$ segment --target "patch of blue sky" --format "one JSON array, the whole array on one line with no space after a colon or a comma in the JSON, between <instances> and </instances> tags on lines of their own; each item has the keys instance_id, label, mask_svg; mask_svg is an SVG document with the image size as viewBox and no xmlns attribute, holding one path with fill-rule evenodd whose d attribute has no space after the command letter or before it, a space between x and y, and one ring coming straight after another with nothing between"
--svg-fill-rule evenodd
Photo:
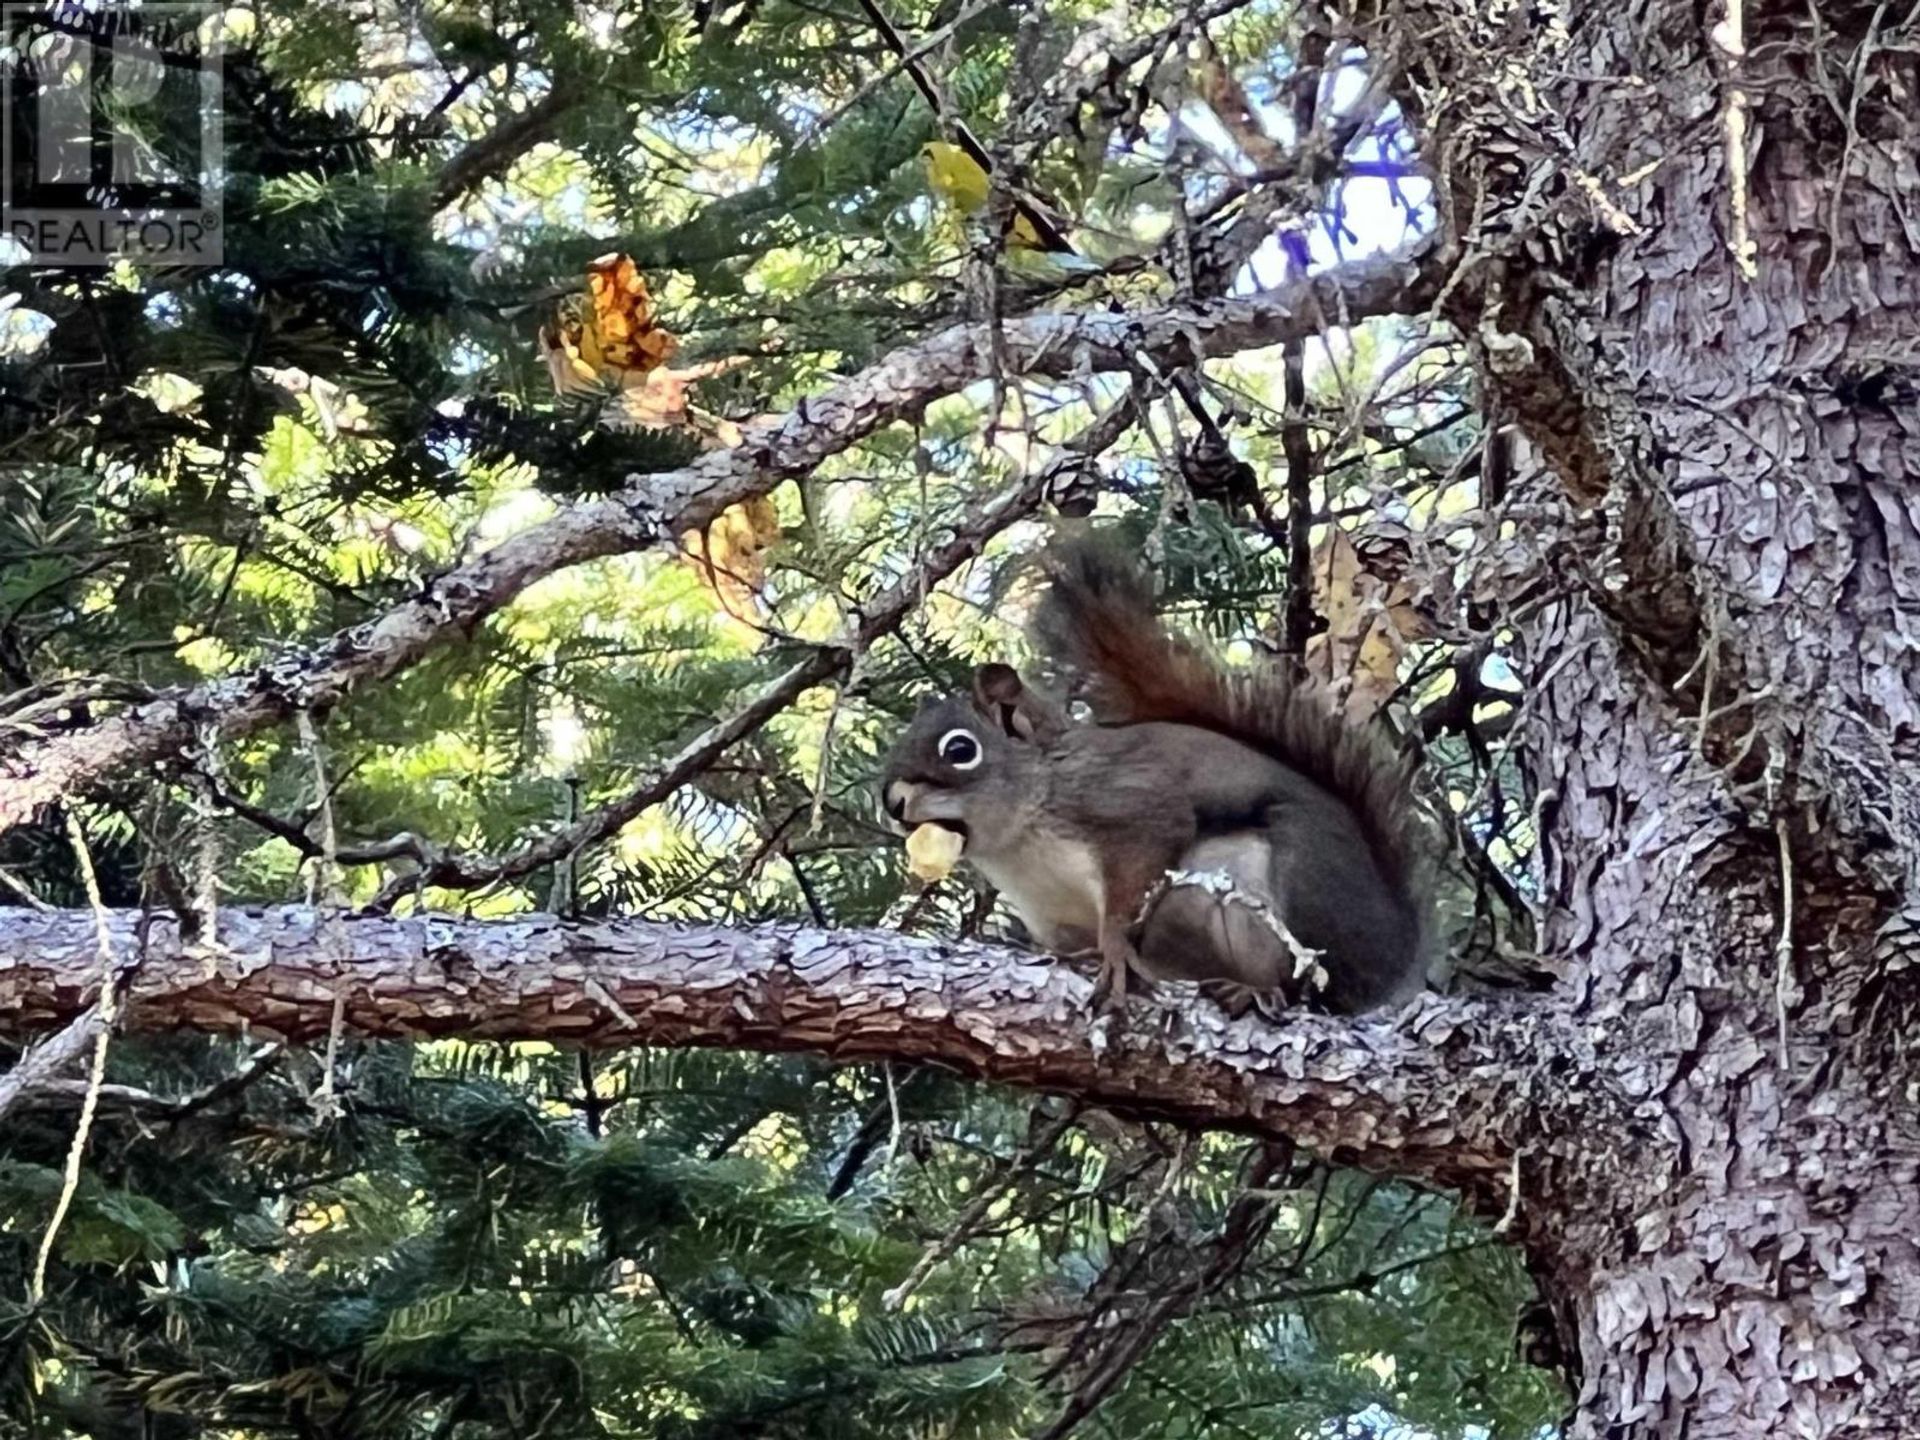
<instances>
[{"instance_id":1,"label":"patch of blue sky","mask_svg":"<svg viewBox=\"0 0 1920 1440\"><path fill-rule=\"evenodd\" d=\"M797 133L811 136L814 130L831 112L823 97L813 93L795 90L791 87L782 87L776 106L782 118L794 127Z\"/></svg>"},{"instance_id":2,"label":"patch of blue sky","mask_svg":"<svg viewBox=\"0 0 1920 1440\"><path fill-rule=\"evenodd\" d=\"M1523 692L1523 687L1507 656L1497 651L1488 655L1481 668L1481 682L1487 688L1503 692L1516 698Z\"/></svg>"},{"instance_id":3,"label":"patch of blue sky","mask_svg":"<svg viewBox=\"0 0 1920 1440\"><path fill-rule=\"evenodd\" d=\"M481 373L494 362L495 357L484 348L467 339L458 339L452 344L448 357L448 368L456 375L469 376Z\"/></svg>"},{"instance_id":4,"label":"patch of blue sky","mask_svg":"<svg viewBox=\"0 0 1920 1440\"><path fill-rule=\"evenodd\" d=\"M185 305L179 296L171 292L162 292L149 297L143 308L145 316L151 324L160 329L178 329L185 321Z\"/></svg>"}]
</instances>

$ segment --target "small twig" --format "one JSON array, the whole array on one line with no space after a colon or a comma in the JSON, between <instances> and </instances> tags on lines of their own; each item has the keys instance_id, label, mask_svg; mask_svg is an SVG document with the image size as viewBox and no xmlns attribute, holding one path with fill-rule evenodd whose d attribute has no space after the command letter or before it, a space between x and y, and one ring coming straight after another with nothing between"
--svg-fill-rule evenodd
<instances>
[{"instance_id":1,"label":"small twig","mask_svg":"<svg viewBox=\"0 0 1920 1440\"><path fill-rule=\"evenodd\" d=\"M309 892L309 903L324 908L323 923L335 962L344 963L351 952L342 932L340 911L345 899L339 883L338 846L324 752L311 712L303 708L295 714L298 735L309 756L315 784L317 817L322 825L314 876ZM324 1119L336 1118L341 1112L337 1096L337 1066L345 1013L344 980L336 969L332 1010L320 1084L310 1103L316 1115Z\"/></svg>"},{"instance_id":2,"label":"small twig","mask_svg":"<svg viewBox=\"0 0 1920 1440\"><path fill-rule=\"evenodd\" d=\"M98 1101L103 1105L110 1102L148 1113L155 1120L176 1124L211 1105L239 1093L260 1078L282 1052L277 1044L258 1047L238 1069L198 1091L179 1096L167 1096L129 1085L106 1083L98 1087ZM83 1101L93 1088L89 1081L47 1077L30 1077L20 1091L23 1106L45 1108ZM85 1029L85 1043L92 1040L97 1011L88 1010L76 1024ZM5 1078L10 1082L21 1072L19 1066Z\"/></svg>"},{"instance_id":3,"label":"small twig","mask_svg":"<svg viewBox=\"0 0 1920 1440\"><path fill-rule=\"evenodd\" d=\"M23 882L4 868L0 866L0 883L16 894L29 908L42 912L50 912L55 908L40 898Z\"/></svg>"},{"instance_id":4,"label":"small twig","mask_svg":"<svg viewBox=\"0 0 1920 1440\"><path fill-rule=\"evenodd\" d=\"M194 925L195 933L205 944L214 945L217 936L219 897L218 875L219 837L215 819L221 765L219 750L220 736L212 726L203 726L198 734L205 759L202 781L193 785L195 826Z\"/></svg>"},{"instance_id":5,"label":"small twig","mask_svg":"<svg viewBox=\"0 0 1920 1440\"><path fill-rule=\"evenodd\" d=\"M632 1030L638 1028L638 1022L618 1002L599 981L588 976L583 982L582 988L590 998L607 1010L624 1029Z\"/></svg>"},{"instance_id":6,"label":"small twig","mask_svg":"<svg viewBox=\"0 0 1920 1440\"><path fill-rule=\"evenodd\" d=\"M63 1105L77 1100L84 1104L87 1096L92 1093L100 1103L112 1102L139 1109L164 1110L172 1104L166 1098L136 1087L107 1083L95 1090L90 1081L59 1078L37 1080L24 1102L27 1108L43 1108L54 1105Z\"/></svg>"},{"instance_id":7,"label":"small twig","mask_svg":"<svg viewBox=\"0 0 1920 1440\"><path fill-rule=\"evenodd\" d=\"M1217 1232L1200 1247L1187 1247L1191 1263L1180 1273L1155 1286L1147 1302L1132 1313L1094 1316L1081 1328L1084 1337L1099 1323L1103 1338L1063 1408L1035 1440L1063 1440L1100 1408L1169 1325L1192 1310L1200 1296L1218 1291L1242 1273L1249 1258L1268 1235L1277 1207L1267 1187L1280 1146L1263 1147L1258 1167L1231 1204Z\"/></svg>"},{"instance_id":8,"label":"small twig","mask_svg":"<svg viewBox=\"0 0 1920 1440\"><path fill-rule=\"evenodd\" d=\"M309 757L315 788L315 803L321 830L313 880L309 889L308 902L313 905L322 901L336 905L340 900L338 856L338 842L324 752L310 711L303 709L296 714L297 734Z\"/></svg>"},{"instance_id":9,"label":"small twig","mask_svg":"<svg viewBox=\"0 0 1920 1440\"><path fill-rule=\"evenodd\" d=\"M1840 230L1848 177L1859 140L1858 108L1867 87L1867 67L1876 51L1880 29L1888 8L1887 0L1880 0L1871 18L1866 32L1856 52L1851 78L1852 82L1845 115L1846 136L1835 174L1828 220L1829 247L1819 280L1824 282L1837 263L1841 253ZM1814 17L1817 28L1819 15L1815 6Z\"/></svg>"},{"instance_id":10,"label":"small twig","mask_svg":"<svg viewBox=\"0 0 1920 1440\"><path fill-rule=\"evenodd\" d=\"M886 1086L890 1123L887 1153L882 1166L883 1175L890 1175L896 1162L903 1129L893 1065L889 1060L882 1067Z\"/></svg>"},{"instance_id":11,"label":"small twig","mask_svg":"<svg viewBox=\"0 0 1920 1440\"><path fill-rule=\"evenodd\" d=\"M1282 627L1281 649L1293 666L1303 664L1314 616L1314 589L1311 556L1313 453L1307 424L1303 342L1292 340L1284 348L1284 389L1285 419L1281 434L1287 474L1287 587Z\"/></svg>"},{"instance_id":12,"label":"small twig","mask_svg":"<svg viewBox=\"0 0 1920 1440\"><path fill-rule=\"evenodd\" d=\"M560 120L593 97L594 87L577 82L553 85L544 96L517 113L512 112L453 156L433 186L430 203L436 211L446 208L483 183L504 173L522 156L550 137L557 130Z\"/></svg>"},{"instance_id":13,"label":"small twig","mask_svg":"<svg viewBox=\"0 0 1920 1440\"><path fill-rule=\"evenodd\" d=\"M1761 703L1774 698L1777 688L1774 682L1770 681L1759 689L1742 695L1709 710L1703 710L1698 717L1697 722L1703 734L1707 727L1735 712Z\"/></svg>"},{"instance_id":14,"label":"small twig","mask_svg":"<svg viewBox=\"0 0 1920 1440\"><path fill-rule=\"evenodd\" d=\"M1048 1153L1077 1118L1077 1107L1073 1107L1045 1128L1040 1135L1019 1150L996 1175L985 1184L961 1213L950 1230L926 1249L900 1284L882 1295L883 1307L896 1312L924 1282L936 1267L963 1244L1000 1196L1028 1169Z\"/></svg>"},{"instance_id":15,"label":"small twig","mask_svg":"<svg viewBox=\"0 0 1920 1440\"><path fill-rule=\"evenodd\" d=\"M1726 0L1726 15L1713 31L1713 40L1724 55L1729 75L1724 118L1730 187L1731 233L1729 247L1741 275L1750 282L1757 278L1756 249L1749 230L1749 178L1746 152L1748 96L1736 77L1738 64L1746 55L1743 30L1743 0Z\"/></svg>"},{"instance_id":16,"label":"small twig","mask_svg":"<svg viewBox=\"0 0 1920 1440\"><path fill-rule=\"evenodd\" d=\"M44 1296L46 1273L57 1235L78 1188L84 1154L100 1096L111 1032L118 1008L118 992L109 920L90 852L82 828L70 807L65 816L68 835L94 917L101 968L101 985L96 1007L98 1022L86 1091L68 1152L62 1186L39 1247L28 1289L28 1304L37 1308Z\"/></svg>"},{"instance_id":17,"label":"small twig","mask_svg":"<svg viewBox=\"0 0 1920 1440\"><path fill-rule=\"evenodd\" d=\"M54 1075L76 1060L94 1041L101 1027L100 1011L96 1005L84 1011L51 1037L26 1050L12 1068L0 1080L0 1118L24 1097L46 1086Z\"/></svg>"},{"instance_id":18,"label":"small twig","mask_svg":"<svg viewBox=\"0 0 1920 1440\"><path fill-rule=\"evenodd\" d=\"M1379 1269L1311 1285L1282 1287L1209 1309L1217 1312L1238 1315L1274 1304L1297 1304L1301 1301L1349 1293L1372 1293L1382 1281L1399 1274L1457 1256L1491 1248L1498 1243L1487 1235L1461 1244L1448 1245L1392 1263Z\"/></svg>"},{"instance_id":19,"label":"small twig","mask_svg":"<svg viewBox=\"0 0 1920 1440\"><path fill-rule=\"evenodd\" d=\"M975 4L962 11L946 24L926 34L919 43L878 74L867 81L845 101L813 123L809 133L817 143L846 116L889 82L938 49L959 30L984 14L990 13L1000 6L1001 0L979 0Z\"/></svg>"},{"instance_id":20,"label":"small twig","mask_svg":"<svg viewBox=\"0 0 1920 1440\"><path fill-rule=\"evenodd\" d=\"M1162 483L1161 497L1154 521L1143 548L1151 563L1158 564L1163 558L1164 536L1168 524L1177 508L1190 509L1190 499L1182 469L1174 457L1162 443L1153 422L1150 406L1143 397L1139 403L1141 419L1141 433L1153 451ZM1135 391L1144 389L1148 377L1157 386L1164 384L1158 366L1144 371L1136 369ZM1175 442L1179 435L1177 419L1172 426Z\"/></svg>"},{"instance_id":21,"label":"small twig","mask_svg":"<svg viewBox=\"0 0 1920 1440\"><path fill-rule=\"evenodd\" d=\"M1787 819L1780 817L1774 821L1780 867L1781 893L1781 924L1776 949L1775 999L1778 1030L1778 1061L1782 1075L1789 1074L1789 1042L1788 1009L1797 997L1793 968L1794 876Z\"/></svg>"},{"instance_id":22,"label":"small twig","mask_svg":"<svg viewBox=\"0 0 1920 1440\"><path fill-rule=\"evenodd\" d=\"M276 1067L287 1051L279 1042L267 1042L255 1048L238 1069L196 1092L169 1102L171 1109L170 1119L178 1120L242 1092Z\"/></svg>"},{"instance_id":23,"label":"small twig","mask_svg":"<svg viewBox=\"0 0 1920 1440\"><path fill-rule=\"evenodd\" d=\"M892 1084L891 1063L888 1070L889 1092L886 1100L868 1109L850 1142L846 1152L826 1188L825 1198L831 1202L840 1199L854 1186L889 1122L899 1115L898 1089L921 1094L929 1082L929 1071L913 1071L897 1087Z\"/></svg>"},{"instance_id":24,"label":"small twig","mask_svg":"<svg viewBox=\"0 0 1920 1440\"><path fill-rule=\"evenodd\" d=\"M310 1103L316 1115L322 1118L334 1118L341 1112L336 1095L336 1073L339 1047L344 1029L345 992L337 987L334 994L324 1059L321 1082Z\"/></svg>"},{"instance_id":25,"label":"small twig","mask_svg":"<svg viewBox=\"0 0 1920 1440\"><path fill-rule=\"evenodd\" d=\"M866 650L856 650L848 663L844 680L835 687L831 704L823 728L810 812L809 833L817 835L820 829L828 787L836 730L847 694L859 686L866 658Z\"/></svg>"}]
</instances>

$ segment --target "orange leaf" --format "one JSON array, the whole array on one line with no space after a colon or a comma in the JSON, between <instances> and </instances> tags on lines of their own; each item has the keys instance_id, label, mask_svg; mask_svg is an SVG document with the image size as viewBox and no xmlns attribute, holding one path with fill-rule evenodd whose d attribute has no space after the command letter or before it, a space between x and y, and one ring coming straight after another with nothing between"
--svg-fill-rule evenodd
<instances>
[{"instance_id":1,"label":"orange leaf","mask_svg":"<svg viewBox=\"0 0 1920 1440\"><path fill-rule=\"evenodd\" d=\"M631 258L623 254L611 254L589 264L588 289L592 302L594 319L608 367L623 371L649 371L668 362L679 346L675 337L655 324L652 302L646 284Z\"/></svg>"},{"instance_id":2,"label":"orange leaf","mask_svg":"<svg viewBox=\"0 0 1920 1440\"><path fill-rule=\"evenodd\" d=\"M601 414L601 424L612 429L694 428L708 449L740 444L742 432L732 421L700 411L689 403L689 387L694 381L719 375L745 362L745 357L733 357L675 370L667 363L680 347L677 338L659 326L645 280L630 257L616 252L599 258L588 265L586 293L566 296L557 308L554 321L539 331L539 345L557 395L618 392Z\"/></svg>"},{"instance_id":3,"label":"orange leaf","mask_svg":"<svg viewBox=\"0 0 1920 1440\"><path fill-rule=\"evenodd\" d=\"M559 307L555 324L541 328L540 341L558 394L574 394L605 382L623 390L668 361L678 349L678 339L657 324L653 304L644 279L629 256L610 253L588 265L586 296L569 296Z\"/></svg>"}]
</instances>

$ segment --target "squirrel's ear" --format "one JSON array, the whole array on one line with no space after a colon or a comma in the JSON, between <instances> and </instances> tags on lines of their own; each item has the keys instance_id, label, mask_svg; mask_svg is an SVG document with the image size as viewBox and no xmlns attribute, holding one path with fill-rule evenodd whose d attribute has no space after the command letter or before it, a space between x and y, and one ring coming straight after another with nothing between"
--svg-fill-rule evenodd
<instances>
[{"instance_id":1,"label":"squirrel's ear","mask_svg":"<svg viewBox=\"0 0 1920 1440\"><path fill-rule=\"evenodd\" d=\"M973 699L976 707L1009 736L1026 741L1051 738L1057 735L1062 727L1058 718L1043 701L1026 688L1018 673L1010 666L996 663L981 666L974 672Z\"/></svg>"},{"instance_id":2,"label":"squirrel's ear","mask_svg":"<svg viewBox=\"0 0 1920 1440\"><path fill-rule=\"evenodd\" d=\"M1025 696L1025 686L1014 667L998 663L991 663L977 667L973 681L973 696L976 706L992 715L1001 707L1017 706Z\"/></svg>"}]
</instances>

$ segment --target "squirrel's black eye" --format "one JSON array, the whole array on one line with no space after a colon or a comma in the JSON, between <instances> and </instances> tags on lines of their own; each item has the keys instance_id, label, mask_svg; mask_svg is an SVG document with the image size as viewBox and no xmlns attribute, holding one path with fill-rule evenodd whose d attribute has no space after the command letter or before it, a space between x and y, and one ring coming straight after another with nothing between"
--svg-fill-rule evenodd
<instances>
[{"instance_id":1,"label":"squirrel's black eye","mask_svg":"<svg viewBox=\"0 0 1920 1440\"><path fill-rule=\"evenodd\" d=\"M975 736L966 730L956 729L945 734L940 740L937 752L941 760L956 769L967 770L975 767L982 758L981 746Z\"/></svg>"}]
</instances>

